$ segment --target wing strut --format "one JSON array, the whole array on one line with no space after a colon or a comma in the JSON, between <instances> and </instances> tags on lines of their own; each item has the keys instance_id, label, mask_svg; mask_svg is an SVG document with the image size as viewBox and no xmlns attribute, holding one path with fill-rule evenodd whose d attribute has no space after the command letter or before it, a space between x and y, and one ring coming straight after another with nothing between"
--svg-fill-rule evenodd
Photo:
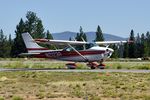
<instances>
[{"instance_id":1,"label":"wing strut","mask_svg":"<svg viewBox=\"0 0 150 100\"><path fill-rule=\"evenodd\" d=\"M70 47L77 53L86 61L87 61L89 60L85 57L72 46L69 44L67 45Z\"/></svg>"}]
</instances>

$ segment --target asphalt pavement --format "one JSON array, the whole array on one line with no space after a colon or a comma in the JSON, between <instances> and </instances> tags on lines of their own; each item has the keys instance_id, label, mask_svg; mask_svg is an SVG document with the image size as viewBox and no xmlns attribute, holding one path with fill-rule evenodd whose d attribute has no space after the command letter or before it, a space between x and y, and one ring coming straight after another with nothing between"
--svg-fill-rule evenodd
<instances>
[{"instance_id":1,"label":"asphalt pavement","mask_svg":"<svg viewBox=\"0 0 150 100\"><path fill-rule=\"evenodd\" d=\"M9 68L0 68L0 72L11 72L24 71L28 71L35 72L33 71L38 72L113 72L128 73L150 73L150 70L134 70L120 69L93 69L95 70L91 69L58 69L44 68L15 68L17 69Z\"/></svg>"}]
</instances>

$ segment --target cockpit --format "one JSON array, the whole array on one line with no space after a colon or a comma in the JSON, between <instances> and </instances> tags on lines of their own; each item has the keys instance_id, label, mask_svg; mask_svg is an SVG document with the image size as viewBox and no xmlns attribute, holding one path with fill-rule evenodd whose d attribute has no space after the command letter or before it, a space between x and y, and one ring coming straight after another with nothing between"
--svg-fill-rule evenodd
<instances>
[{"instance_id":1,"label":"cockpit","mask_svg":"<svg viewBox=\"0 0 150 100\"><path fill-rule=\"evenodd\" d=\"M85 45L86 49L90 49L91 47L98 46L96 43L89 43Z\"/></svg>"},{"instance_id":2,"label":"cockpit","mask_svg":"<svg viewBox=\"0 0 150 100\"><path fill-rule=\"evenodd\" d=\"M77 50L86 50L91 48L95 46L97 46L97 44L93 43L87 43L89 44L81 45L72 46L73 48L69 47L69 46L63 49L63 51L75 51L72 49L75 48Z\"/></svg>"}]
</instances>

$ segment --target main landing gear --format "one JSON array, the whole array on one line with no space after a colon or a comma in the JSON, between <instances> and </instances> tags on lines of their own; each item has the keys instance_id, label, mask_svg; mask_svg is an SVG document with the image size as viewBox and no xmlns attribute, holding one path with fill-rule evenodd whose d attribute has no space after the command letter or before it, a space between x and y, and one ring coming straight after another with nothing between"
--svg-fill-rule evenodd
<instances>
[{"instance_id":1,"label":"main landing gear","mask_svg":"<svg viewBox=\"0 0 150 100\"><path fill-rule=\"evenodd\" d=\"M98 62L91 62L87 63L87 66L91 68L92 69L97 69L95 68L104 69L105 68L105 64L103 64L103 60L104 59L100 60L99 64ZM67 69L76 69L77 67L77 66L75 62L71 62L66 64Z\"/></svg>"},{"instance_id":2,"label":"main landing gear","mask_svg":"<svg viewBox=\"0 0 150 100\"><path fill-rule=\"evenodd\" d=\"M90 62L86 65L92 69L97 69L95 68L104 69L105 68L105 64L101 63L103 62L103 58L102 60L100 60L99 64L96 62Z\"/></svg>"},{"instance_id":3,"label":"main landing gear","mask_svg":"<svg viewBox=\"0 0 150 100\"><path fill-rule=\"evenodd\" d=\"M77 66L76 63L72 62L71 63L67 63L66 66L68 69L76 69Z\"/></svg>"}]
</instances>

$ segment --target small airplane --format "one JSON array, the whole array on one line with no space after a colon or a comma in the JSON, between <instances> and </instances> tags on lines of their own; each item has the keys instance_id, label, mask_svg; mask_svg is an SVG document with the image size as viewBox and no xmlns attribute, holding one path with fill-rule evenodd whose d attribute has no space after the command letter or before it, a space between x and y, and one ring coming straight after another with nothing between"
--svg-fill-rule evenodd
<instances>
[{"instance_id":1,"label":"small airplane","mask_svg":"<svg viewBox=\"0 0 150 100\"><path fill-rule=\"evenodd\" d=\"M26 56L31 55L38 58L47 58L59 60L66 61L70 61L75 63L70 63L66 64L67 68L71 69L75 69L77 67L76 62L84 62L88 64L86 65L92 69L98 68L103 69L104 69L105 65L104 66L103 61L111 56L114 51L114 50L108 47L111 44L120 44L129 42L127 41L104 41L94 42L76 41L58 40L40 39L33 39L30 34L26 32L27 33L22 33L22 35L25 45L27 49L28 53L23 53L19 54L22 55ZM39 46L38 43L40 43L52 45L62 45L67 46L63 49L55 50L51 50L47 48ZM108 46L104 47L102 47L98 45L103 45L101 44L106 45Z\"/></svg>"}]
</instances>

